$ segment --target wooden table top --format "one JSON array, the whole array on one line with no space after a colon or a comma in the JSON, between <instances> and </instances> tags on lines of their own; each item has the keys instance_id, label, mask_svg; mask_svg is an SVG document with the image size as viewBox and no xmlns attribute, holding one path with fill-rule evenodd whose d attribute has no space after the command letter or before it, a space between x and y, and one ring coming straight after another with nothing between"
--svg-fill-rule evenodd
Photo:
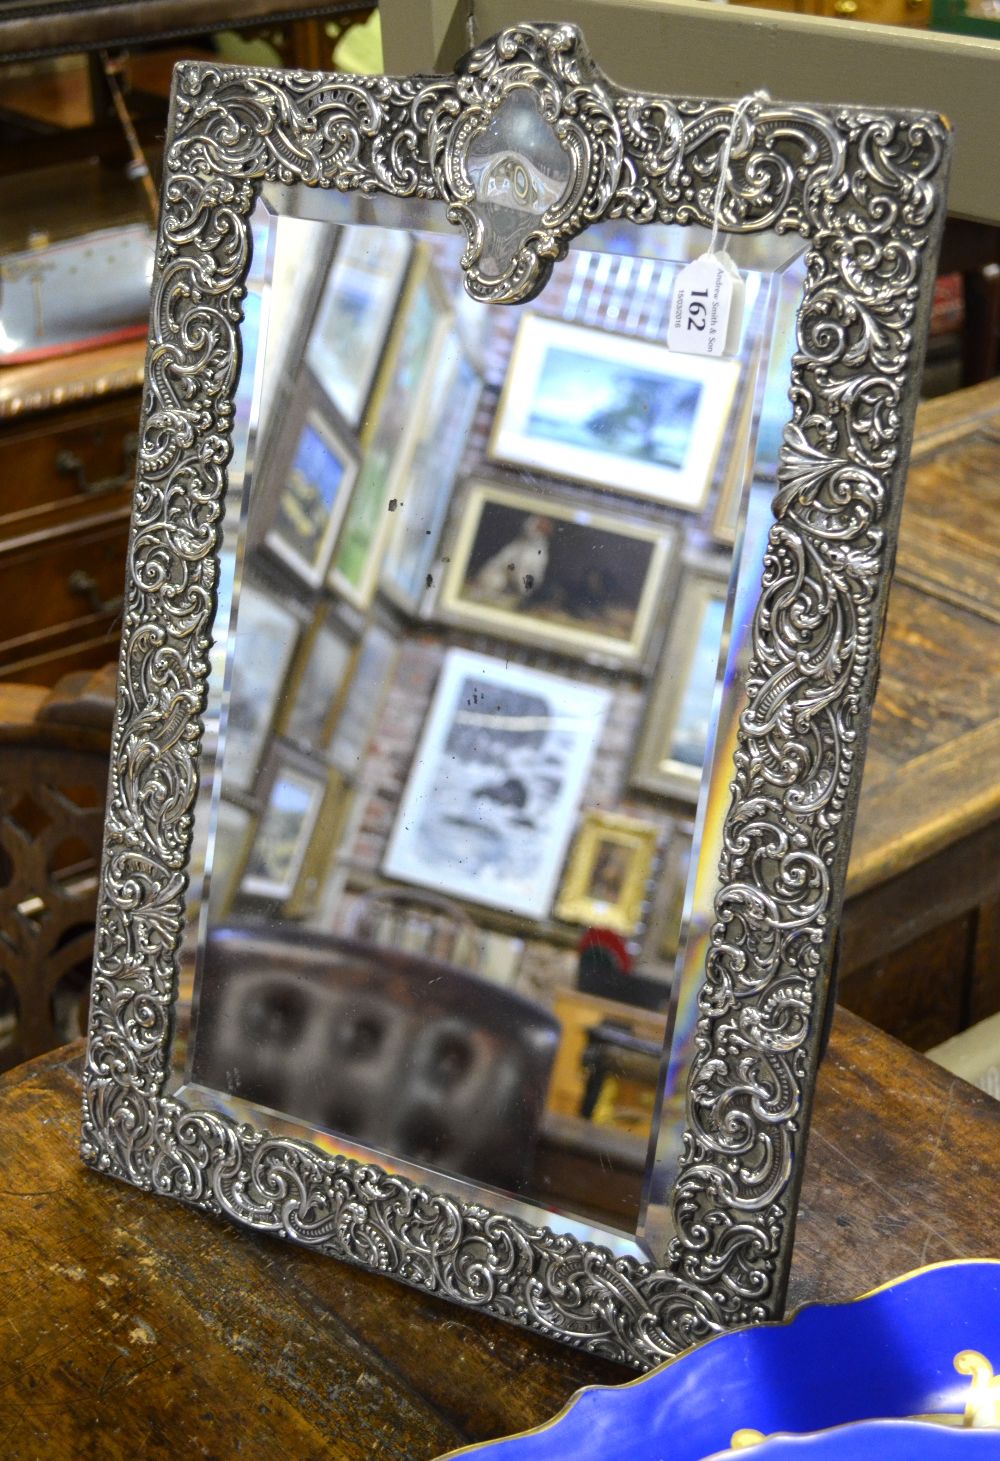
<instances>
[{"instance_id":1,"label":"wooden table top","mask_svg":"<svg viewBox=\"0 0 1000 1461\"><path fill-rule=\"evenodd\" d=\"M1000 633L1000 534L1000 378L923 404L919 407L903 505L899 542L882 649L880 673L847 881L848 899L900 874L1000 817Z\"/></svg>"},{"instance_id":2,"label":"wooden table top","mask_svg":"<svg viewBox=\"0 0 1000 1461\"><path fill-rule=\"evenodd\" d=\"M918 1049L927 1049L1000 1009L1000 690L1000 423L999 379L925 403L919 409L903 507L895 576L890 596L869 745L847 878L847 898L841 924L840 998L846 1006Z\"/></svg>"},{"instance_id":3,"label":"wooden table top","mask_svg":"<svg viewBox=\"0 0 1000 1461\"><path fill-rule=\"evenodd\" d=\"M20 1067L0 1081L0 1454L8 1461L160 1457L386 1458L425 1461L453 1447L532 1426L553 1414L579 1385L628 1379L626 1371L290 1244L249 1233L90 1172L77 1160L81 1047L77 1044ZM897 1274L947 1258L1000 1255L996 1216L996 1154L1000 1147L1000 1105L841 1010L819 1082L793 1265L790 1302L848 1299Z\"/></svg>"}]
</instances>

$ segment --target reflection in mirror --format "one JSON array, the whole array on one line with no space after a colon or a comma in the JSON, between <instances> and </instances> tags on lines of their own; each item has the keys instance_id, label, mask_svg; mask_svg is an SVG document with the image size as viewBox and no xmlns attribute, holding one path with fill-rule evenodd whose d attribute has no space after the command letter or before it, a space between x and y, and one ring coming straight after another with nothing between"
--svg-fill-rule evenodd
<instances>
[{"instance_id":1,"label":"reflection in mirror","mask_svg":"<svg viewBox=\"0 0 1000 1461\"><path fill-rule=\"evenodd\" d=\"M788 362L803 269L795 245L762 237L733 243L748 292L741 348L733 360L677 355L663 347L673 277L705 241L695 230L606 224L585 234L528 307L478 305L462 290L462 239L434 206L275 193L257 210L195 843L195 879L173 1053L174 1087L197 1088L197 1101L428 1182L633 1253L663 1249L689 1050L692 998L704 955L752 609L787 398ZM475 162L480 197L535 214L556 181L542 142L524 179L484 142ZM669 1060L672 1000L679 1011Z\"/></svg>"},{"instance_id":2,"label":"reflection in mirror","mask_svg":"<svg viewBox=\"0 0 1000 1461\"><path fill-rule=\"evenodd\" d=\"M478 228L479 266L486 278L500 278L541 217L564 200L571 181L572 161L550 123L542 117L536 97L526 88L516 88L510 91L481 133L473 138L464 162L476 200L472 209Z\"/></svg>"}]
</instances>

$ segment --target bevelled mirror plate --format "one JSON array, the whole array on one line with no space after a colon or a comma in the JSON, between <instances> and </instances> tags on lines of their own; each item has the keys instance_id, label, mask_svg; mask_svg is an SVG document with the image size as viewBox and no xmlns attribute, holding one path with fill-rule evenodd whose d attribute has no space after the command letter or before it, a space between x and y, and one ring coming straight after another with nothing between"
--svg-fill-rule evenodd
<instances>
[{"instance_id":1,"label":"bevelled mirror plate","mask_svg":"<svg viewBox=\"0 0 1000 1461\"><path fill-rule=\"evenodd\" d=\"M520 26L475 49L451 78L365 78L182 64L171 111L126 602L86 1080L83 1159L99 1169L643 1369L726 1326L776 1316L783 1296L940 229L949 136L935 115L635 96L600 74L572 26ZM742 290L739 341L727 357L671 351L664 344L679 271L706 250L714 209Z\"/></svg>"}]
</instances>

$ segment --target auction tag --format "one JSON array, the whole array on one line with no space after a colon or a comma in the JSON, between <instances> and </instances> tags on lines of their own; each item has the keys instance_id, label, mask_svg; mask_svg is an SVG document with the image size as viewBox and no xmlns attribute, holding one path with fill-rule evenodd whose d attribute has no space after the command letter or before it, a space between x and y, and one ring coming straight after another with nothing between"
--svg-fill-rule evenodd
<instances>
[{"instance_id":1,"label":"auction tag","mask_svg":"<svg viewBox=\"0 0 1000 1461\"><path fill-rule=\"evenodd\" d=\"M672 350L715 357L735 354L739 347L742 330L745 286L737 268L727 253L705 253L679 271L674 285L666 342Z\"/></svg>"}]
</instances>

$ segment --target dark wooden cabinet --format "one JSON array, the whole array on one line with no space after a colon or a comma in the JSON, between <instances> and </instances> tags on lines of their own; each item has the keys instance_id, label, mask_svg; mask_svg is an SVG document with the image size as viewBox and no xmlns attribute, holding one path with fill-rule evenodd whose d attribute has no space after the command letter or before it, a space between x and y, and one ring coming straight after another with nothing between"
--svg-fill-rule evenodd
<instances>
[{"instance_id":1,"label":"dark wooden cabinet","mask_svg":"<svg viewBox=\"0 0 1000 1461\"><path fill-rule=\"evenodd\" d=\"M62 407L7 425L0 435L0 478L4 483L0 521L5 537L20 530L30 534L46 530L56 524L88 516L106 507L130 507L137 442L138 406L134 392L93 405Z\"/></svg>"},{"instance_id":2,"label":"dark wooden cabinet","mask_svg":"<svg viewBox=\"0 0 1000 1461\"><path fill-rule=\"evenodd\" d=\"M0 372L0 581L4 587L0 624L0 680L52 684L68 671L96 668L116 657L133 486L144 345L130 344Z\"/></svg>"}]
</instances>

